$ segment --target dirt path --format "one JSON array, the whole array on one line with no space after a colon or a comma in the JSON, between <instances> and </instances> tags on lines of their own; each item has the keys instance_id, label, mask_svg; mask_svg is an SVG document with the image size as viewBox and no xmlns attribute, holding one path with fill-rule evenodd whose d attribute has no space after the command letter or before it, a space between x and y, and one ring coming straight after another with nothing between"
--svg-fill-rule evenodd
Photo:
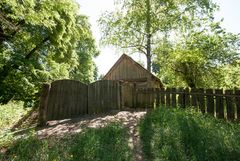
<instances>
[{"instance_id":1,"label":"dirt path","mask_svg":"<svg viewBox=\"0 0 240 161\"><path fill-rule=\"evenodd\" d=\"M140 140L138 132L137 125L141 117L142 118L146 113L146 111L119 111L121 112L117 112L106 115L88 116L82 117L84 118L69 119L57 121L49 121L47 127L38 130L37 133L40 138L57 137L61 137L65 135L66 134L76 133L81 132L84 128L89 127L94 128L103 127L107 125L108 123L116 121L120 122L128 129L129 135L129 146L132 150L134 155L134 159L137 161L143 161Z\"/></svg>"}]
</instances>

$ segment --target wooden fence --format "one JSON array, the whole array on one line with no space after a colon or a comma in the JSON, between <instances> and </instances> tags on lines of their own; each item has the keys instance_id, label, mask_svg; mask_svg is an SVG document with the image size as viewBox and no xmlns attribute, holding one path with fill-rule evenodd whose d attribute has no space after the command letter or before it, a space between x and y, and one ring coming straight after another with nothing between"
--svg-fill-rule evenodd
<instances>
[{"instance_id":1,"label":"wooden fence","mask_svg":"<svg viewBox=\"0 0 240 161\"><path fill-rule=\"evenodd\" d=\"M143 107L152 108L155 106L165 106L170 108L175 107L180 107L185 108L191 106L198 109L204 113L208 113L218 118L225 118L231 120L236 120L236 119L240 120L240 90L236 89L236 90L209 89L195 89L183 88L175 89L177 88L158 89L154 89L148 88L150 89L136 89L135 102L135 107Z\"/></svg>"},{"instance_id":2,"label":"wooden fence","mask_svg":"<svg viewBox=\"0 0 240 161\"><path fill-rule=\"evenodd\" d=\"M88 85L82 83L78 81L70 80L59 80L49 84L44 84L43 86L42 93L40 99L39 118L40 124L44 124L47 120L54 120L70 118L79 116L87 114L94 114L107 112L113 110L120 109L120 87L119 82L115 81L104 80L98 81Z\"/></svg>"}]
</instances>

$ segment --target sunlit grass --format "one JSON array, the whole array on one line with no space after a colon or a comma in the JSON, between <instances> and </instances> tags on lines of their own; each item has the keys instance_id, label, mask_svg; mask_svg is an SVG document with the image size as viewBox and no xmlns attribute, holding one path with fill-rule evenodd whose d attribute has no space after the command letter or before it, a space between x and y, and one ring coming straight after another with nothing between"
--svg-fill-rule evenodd
<instances>
[{"instance_id":1,"label":"sunlit grass","mask_svg":"<svg viewBox=\"0 0 240 161\"><path fill-rule=\"evenodd\" d=\"M240 156L240 125L235 123L230 123L223 120L219 120L214 118L210 116L204 115L192 109L173 109L159 108L147 114L145 118L141 121L140 126L140 135L143 146L143 149L146 160L180 161L204 161L208 160L215 161L222 161L239 160Z\"/></svg>"},{"instance_id":2,"label":"sunlit grass","mask_svg":"<svg viewBox=\"0 0 240 161\"><path fill-rule=\"evenodd\" d=\"M125 160L127 161L132 160L131 152L128 146L128 136L126 129L122 127L122 125L117 123L113 123L105 127L97 129L87 129L82 133L72 135L59 139L55 138L39 140L36 136L31 136L27 138L19 140L16 144L12 145L6 155L2 156L2 160L15 160L48 161L54 161L52 160L61 161L75 161L79 160L86 161L121 161Z\"/></svg>"},{"instance_id":3,"label":"sunlit grass","mask_svg":"<svg viewBox=\"0 0 240 161\"><path fill-rule=\"evenodd\" d=\"M0 105L0 148L3 147L7 146L12 143L15 139L11 131L10 130L23 116L27 114L27 112L31 110L31 108L28 108L24 107L24 103L23 102L19 102L13 101L15 102L9 102L8 104L4 105Z\"/></svg>"},{"instance_id":4,"label":"sunlit grass","mask_svg":"<svg viewBox=\"0 0 240 161\"><path fill-rule=\"evenodd\" d=\"M8 104L4 105L0 105L0 132L6 130L10 128L22 117L30 110L30 108L26 108L23 106L23 102L9 102Z\"/></svg>"}]
</instances>

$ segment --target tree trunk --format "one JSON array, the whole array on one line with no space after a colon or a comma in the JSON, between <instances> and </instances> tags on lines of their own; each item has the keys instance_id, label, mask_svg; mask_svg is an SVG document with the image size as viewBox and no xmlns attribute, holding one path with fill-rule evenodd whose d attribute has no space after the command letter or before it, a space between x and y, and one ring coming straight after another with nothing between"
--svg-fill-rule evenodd
<instances>
[{"instance_id":1,"label":"tree trunk","mask_svg":"<svg viewBox=\"0 0 240 161\"><path fill-rule=\"evenodd\" d=\"M152 57L151 52L151 35L152 37L151 32L151 17L150 8L151 10L150 5L150 0L146 0L146 9L147 7L146 16L146 27L147 41L147 45L146 43L147 49L145 50L147 50L146 54L147 60L147 70L151 72L151 55Z\"/></svg>"}]
</instances>

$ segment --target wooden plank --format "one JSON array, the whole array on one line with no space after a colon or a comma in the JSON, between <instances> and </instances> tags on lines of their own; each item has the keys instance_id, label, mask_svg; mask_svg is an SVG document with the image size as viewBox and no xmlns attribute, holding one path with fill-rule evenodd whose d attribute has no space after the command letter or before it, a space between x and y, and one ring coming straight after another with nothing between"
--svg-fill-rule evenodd
<instances>
[{"instance_id":1,"label":"wooden plank","mask_svg":"<svg viewBox=\"0 0 240 161\"><path fill-rule=\"evenodd\" d=\"M197 96L197 103L199 107L199 110L203 113L207 112L204 110L206 109L205 106L205 98L204 93L205 95L205 90L202 88L201 88L197 90L197 93L199 93Z\"/></svg>"},{"instance_id":2,"label":"wooden plank","mask_svg":"<svg viewBox=\"0 0 240 161\"><path fill-rule=\"evenodd\" d=\"M216 117L219 118L224 118L224 109L223 96L217 96L216 97ZM223 93L223 89L216 89L215 92L216 95L219 95L217 94L222 95Z\"/></svg>"},{"instance_id":3,"label":"wooden plank","mask_svg":"<svg viewBox=\"0 0 240 161\"><path fill-rule=\"evenodd\" d=\"M168 88L166 90L166 107L170 107L171 103L169 102L171 101L170 98L170 94L171 90L172 89Z\"/></svg>"},{"instance_id":4,"label":"wooden plank","mask_svg":"<svg viewBox=\"0 0 240 161\"><path fill-rule=\"evenodd\" d=\"M185 98L184 89L183 88L179 88L178 91L179 92L178 97L178 101L179 107L184 108L185 108Z\"/></svg>"},{"instance_id":5,"label":"wooden plank","mask_svg":"<svg viewBox=\"0 0 240 161\"><path fill-rule=\"evenodd\" d=\"M197 89L193 89L195 88L191 89L190 93L191 97L191 101L189 102L191 102L191 106L195 107L193 108L198 108L197 103L197 97L196 92L197 94Z\"/></svg>"},{"instance_id":6,"label":"wooden plank","mask_svg":"<svg viewBox=\"0 0 240 161\"><path fill-rule=\"evenodd\" d=\"M172 93L172 99L171 97L172 102L172 106L173 108L176 107L176 93L175 92L177 91L176 88L173 88L171 89Z\"/></svg>"},{"instance_id":7,"label":"wooden plank","mask_svg":"<svg viewBox=\"0 0 240 161\"><path fill-rule=\"evenodd\" d=\"M227 109L226 107L227 111L227 119L232 120L236 119L235 118L234 107L233 101L233 97L229 96L226 96L226 103L227 107L226 105ZM228 95L232 95L233 94L233 90L225 90L225 94Z\"/></svg>"},{"instance_id":8,"label":"wooden plank","mask_svg":"<svg viewBox=\"0 0 240 161\"><path fill-rule=\"evenodd\" d=\"M213 89L207 89L206 92L206 94L210 94L212 95L207 95L207 113L208 113L214 116L214 97L212 96L213 92Z\"/></svg>"},{"instance_id":9,"label":"wooden plank","mask_svg":"<svg viewBox=\"0 0 240 161\"><path fill-rule=\"evenodd\" d=\"M240 120L240 90L238 89L234 91L236 92L234 93L238 96L235 98L236 103L237 113L237 119Z\"/></svg>"},{"instance_id":10,"label":"wooden plank","mask_svg":"<svg viewBox=\"0 0 240 161\"><path fill-rule=\"evenodd\" d=\"M160 105L160 92L159 94L160 90L158 87L156 90L156 106L159 107Z\"/></svg>"},{"instance_id":11,"label":"wooden plank","mask_svg":"<svg viewBox=\"0 0 240 161\"><path fill-rule=\"evenodd\" d=\"M189 88L185 88L185 106L188 107L190 106L190 93L188 92L190 92Z\"/></svg>"},{"instance_id":12,"label":"wooden plank","mask_svg":"<svg viewBox=\"0 0 240 161\"><path fill-rule=\"evenodd\" d=\"M165 88L161 88L160 93L160 106L165 106L165 94L164 91L165 93Z\"/></svg>"},{"instance_id":13,"label":"wooden plank","mask_svg":"<svg viewBox=\"0 0 240 161\"><path fill-rule=\"evenodd\" d=\"M41 126L46 124L47 120L46 111L47 113L47 106L48 100L50 89L51 86L48 84L43 84L40 98L39 109L39 117L38 122L40 126L41 124Z\"/></svg>"}]
</instances>

